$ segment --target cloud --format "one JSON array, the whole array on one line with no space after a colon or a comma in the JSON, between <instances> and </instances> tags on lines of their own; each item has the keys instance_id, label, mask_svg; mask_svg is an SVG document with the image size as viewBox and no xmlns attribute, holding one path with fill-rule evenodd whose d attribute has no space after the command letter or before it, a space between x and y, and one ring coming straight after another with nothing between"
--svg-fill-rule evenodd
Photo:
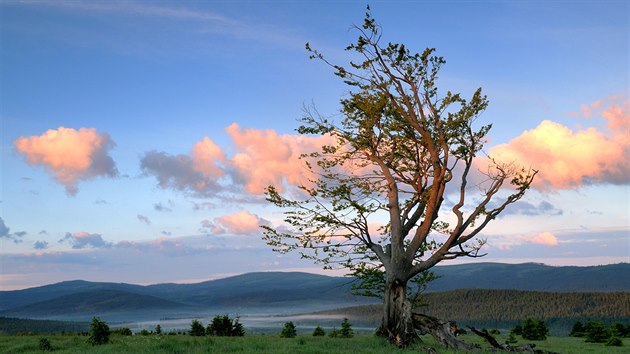
<instances>
[{"instance_id":1,"label":"cloud","mask_svg":"<svg viewBox=\"0 0 630 354\"><path fill-rule=\"evenodd\" d=\"M78 190L78 185L80 181L100 176L115 177L118 173L113 159L108 155L108 151L115 145L107 134L100 134L93 128L81 128L77 130L70 128L59 127L55 130L50 130L39 136L21 137L14 141L17 151L25 156L27 163L31 165L42 165L54 176L55 180L65 186L66 192L70 195L75 195Z\"/></svg>"},{"instance_id":2,"label":"cloud","mask_svg":"<svg viewBox=\"0 0 630 354\"><path fill-rule=\"evenodd\" d=\"M559 242L558 241L555 235L549 232L543 232L531 238L527 239L527 242L535 244L550 246L557 246Z\"/></svg>"},{"instance_id":3,"label":"cloud","mask_svg":"<svg viewBox=\"0 0 630 354\"><path fill-rule=\"evenodd\" d=\"M151 225L151 221L150 220L147 216L140 214L139 215L138 213L137 218L140 222L147 224L145 225Z\"/></svg>"},{"instance_id":4,"label":"cloud","mask_svg":"<svg viewBox=\"0 0 630 354\"><path fill-rule=\"evenodd\" d=\"M588 118L597 112L606 123L606 127L593 127L585 129L572 129L559 123L548 120L543 121L535 128L525 132L508 143L492 147L489 155L505 162L515 161L519 164L539 170L533 186L540 190L563 189L574 189L586 184L630 184L630 142L628 136L630 125L630 105L628 101L613 97L607 100L607 105L599 101L587 106L583 106L584 116Z\"/></svg>"},{"instance_id":5,"label":"cloud","mask_svg":"<svg viewBox=\"0 0 630 354\"><path fill-rule=\"evenodd\" d=\"M563 211L555 207L547 201L542 201L537 205L524 201L517 201L504 210L499 216L514 215L520 215L535 216L540 215L553 216L562 215Z\"/></svg>"},{"instance_id":6,"label":"cloud","mask_svg":"<svg viewBox=\"0 0 630 354\"><path fill-rule=\"evenodd\" d=\"M34 249L38 250L42 250L47 249L49 245L47 241L36 241L34 244Z\"/></svg>"},{"instance_id":7,"label":"cloud","mask_svg":"<svg viewBox=\"0 0 630 354\"><path fill-rule=\"evenodd\" d=\"M224 193L229 189L220 183L222 178L229 179L233 185L244 188L244 193L252 195L261 195L270 184L282 191L289 185L309 184L310 173L300 158L302 154L321 150L322 145L329 145L335 142L333 137L314 137L286 134L281 136L272 130L244 129L234 122L225 129L235 145L235 154L229 159L216 144L206 137L194 145L191 154L171 155L163 152L153 151L147 152L141 160L141 168L145 174L156 177L161 188L168 188L190 192L199 196L216 196L220 193ZM256 200L243 200L251 203Z\"/></svg>"},{"instance_id":8,"label":"cloud","mask_svg":"<svg viewBox=\"0 0 630 354\"><path fill-rule=\"evenodd\" d=\"M168 203L169 206L166 206L160 202L159 203L155 203L153 206L156 211L165 212L172 212L173 201L169 200Z\"/></svg>"},{"instance_id":9,"label":"cloud","mask_svg":"<svg viewBox=\"0 0 630 354\"><path fill-rule=\"evenodd\" d=\"M10 228L6 226L3 219L0 216L0 237L6 237L9 235L10 229Z\"/></svg>"},{"instance_id":10,"label":"cloud","mask_svg":"<svg viewBox=\"0 0 630 354\"><path fill-rule=\"evenodd\" d=\"M221 190L218 180L225 174L220 164L225 158L224 154L216 144L206 137L201 141L195 144L193 147L191 155L170 155L164 152L152 151L145 153L141 160L141 168L145 174L156 177L161 188L169 188L178 190L191 192L196 195L205 196L213 195Z\"/></svg>"},{"instance_id":11,"label":"cloud","mask_svg":"<svg viewBox=\"0 0 630 354\"><path fill-rule=\"evenodd\" d=\"M5 224L4 220L0 217L0 239L4 238L8 240L12 240L15 244L23 242L22 239L27 233L24 231L20 231L13 233L10 232L10 228Z\"/></svg>"},{"instance_id":12,"label":"cloud","mask_svg":"<svg viewBox=\"0 0 630 354\"><path fill-rule=\"evenodd\" d=\"M202 232L210 232L214 234L248 235L260 233L260 225L268 225L269 221L258 216L246 210L214 218L212 222L208 220L202 220Z\"/></svg>"},{"instance_id":13,"label":"cloud","mask_svg":"<svg viewBox=\"0 0 630 354\"><path fill-rule=\"evenodd\" d=\"M328 136L312 137L300 135L279 135L272 130L241 129L238 124L234 123L227 127L226 131L236 145L238 152L231 158L230 163L239 178L244 183L246 191L253 194L262 194L270 184L282 191L284 182L293 185L308 184L311 176L300 158L300 154L320 151L322 146L335 144L334 138Z\"/></svg>"},{"instance_id":14,"label":"cloud","mask_svg":"<svg viewBox=\"0 0 630 354\"><path fill-rule=\"evenodd\" d=\"M103 240L102 236L100 234L84 232L78 232L74 233L66 233L64 238L63 238L58 242L64 242L66 241L71 244L73 249L82 249L90 247L95 248L110 248L112 244Z\"/></svg>"}]
</instances>

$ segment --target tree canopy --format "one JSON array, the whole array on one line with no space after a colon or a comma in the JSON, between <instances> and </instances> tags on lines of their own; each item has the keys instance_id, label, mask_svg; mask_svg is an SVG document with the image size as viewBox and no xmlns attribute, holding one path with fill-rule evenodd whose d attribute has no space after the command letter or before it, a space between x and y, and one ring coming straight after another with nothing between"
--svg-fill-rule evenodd
<instances>
[{"instance_id":1,"label":"tree canopy","mask_svg":"<svg viewBox=\"0 0 630 354\"><path fill-rule=\"evenodd\" d=\"M482 150L491 125L480 125L475 121L488 105L487 97L478 88L468 100L458 93L438 91L438 72L446 62L432 47L414 54L402 44L382 42L382 30L367 11L363 26L355 27L359 35L357 41L345 48L355 58L346 65L334 64L307 43L310 58L325 62L351 89L341 100L341 119L322 117L314 109L307 110L297 131L301 134L331 136L335 142L302 157L311 174L310 183L299 186L303 196L285 196L272 185L266 190L267 200L285 210L285 221L289 227L275 228L265 225L265 240L279 252L299 251L302 256L323 264L326 268L341 267L368 281L381 280L386 305L384 322L391 336L414 331L400 323L409 321L406 294L396 306L390 298L396 286L406 290L408 281L442 261L465 256L478 257L485 240L478 237L483 229L509 205L523 197L537 171L487 158L475 159ZM394 314L388 315L388 303L394 307Z\"/></svg>"}]
</instances>

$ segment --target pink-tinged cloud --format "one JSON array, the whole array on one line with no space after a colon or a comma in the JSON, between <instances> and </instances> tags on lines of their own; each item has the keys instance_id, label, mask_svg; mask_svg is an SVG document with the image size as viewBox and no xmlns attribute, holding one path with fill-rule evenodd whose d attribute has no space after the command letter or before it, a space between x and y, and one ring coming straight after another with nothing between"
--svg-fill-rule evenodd
<instances>
[{"instance_id":1,"label":"pink-tinged cloud","mask_svg":"<svg viewBox=\"0 0 630 354\"><path fill-rule=\"evenodd\" d=\"M503 162L512 162L539 170L533 186L541 190L577 188L585 184L630 184L630 144L628 134L630 119L630 109L627 101L622 103L613 100L605 110L603 103L597 102L590 105L589 109L598 109L600 115L606 123L606 128L591 128L575 130L553 121L545 120L535 128L525 132L508 143L492 147L489 155Z\"/></svg>"},{"instance_id":2,"label":"pink-tinged cloud","mask_svg":"<svg viewBox=\"0 0 630 354\"><path fill-rule=\"evenodd\" d=\"M556 236L549 232L544 232L542 233L537 235L531 238L527 239L527 242L535 244L537 244L549 246L557 246L559 242L558 241L556 237Z\"/></svg>"},{"instance_id":3,"label":"pink-tinged cloud","mask_svg":"<svg viewBox=\"0 0 630 354\"><path fill-rule=\"evenodd\" d=\"M100 234L83 232L70 233L66 233L64 238L63 238L58 242L67 242L71 245L73 249L82 249L90 247L93 248L108 248L112 246L112 244L104 240Z\"/></svg>"},{"instance_id":4,"label":"pink-tinged cloud","mask_svg":"<svg viewBox=\"0 0 630 354\"><path fill-rule=\"evenodd\" d=\"M141 168L145 174L155 176L158 181L158 185L163 188L169 188L191 192L196 195L209 196L218 192L221 188L218 182L220 178L224 175L224 171L221 165L225 158L225 156L221 149L206 136L203 140L194 144L192 151L190 155L178 154L180 155L170 155L164 152L152 151L147 152L141 160Z\"/></svg>"},{"instance_id":5,"label":"pink-tinged cloud","mask_svg":"<svg viewBox=\"0 0 630 354\"><path fill-rule=\"evenodd\" d=\"M335 143L334 138L329 136L312 137L299 135L280 135L272 130L242 129L238 124L234 123L226 128L226 132L233 140L238 152L229 160L239 179L243 181L246 191L252 194L262 194L265 188L272 184L282 192L284 184L297 185L308 184L311 176L304 163L300 158L301 154L321 151L321 147L325 145L331 145Z\"/></svg>"},{"instance_id":6,"label":"pink-tinged cloud","mask_svg":"<svg viewBox=\"0 0 630 354\"><path fill-rule=\"evenodd\" d=\"M59 127L55 130L50 130L39 136L21 137L14 141L17 151L24 155L28 164L33 165L41 165L51 172L55 179L66 187L66 192L70 195L75 195L78 190L78 185L80 181L100 176L116 177L118 173L113 159L108 155L108 151L114 147L114 143L106 133L99 133L93 128L81 128L77 130L70 128Z\"/></svg>"},{"instance_id":7,"label":"pink-tinged cloud","mask_svg":"<svg viewBox=\"0 0 630 354\"><path fill-rule=\"evenodd\" d=\"M262 218L246 210L234 213L215 218L212 222L208 220L202 220L202 228L209 232L216 234L247 235L260 233L260 225L268 225L269 221Z\"/></svg>"}]
</instances>

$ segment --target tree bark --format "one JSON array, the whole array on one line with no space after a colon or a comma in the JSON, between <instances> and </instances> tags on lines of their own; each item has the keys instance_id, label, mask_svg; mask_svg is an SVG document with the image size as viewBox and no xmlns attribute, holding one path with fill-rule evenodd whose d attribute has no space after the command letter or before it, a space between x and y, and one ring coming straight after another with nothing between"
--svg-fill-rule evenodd
<instances>
[{"instance_id":1,"label":"tree bark","mask_svg":"<svg viewBox=\"0 0 630 354\"><path fill-rule=\"evenodd\" d=\"M422 334L429 334L445 347L460 350L470 351L479 348L479 346L471 344L461 341L456 338L457 330L457 326L455 322L449 321L445 322L434 317L413 312L412 317L414 327Z\"/></svg>"},{"instance_id":2,"label":"tree bark","mask_svg":"<svg viewBox=\"0 0 630 354\"><path fill-rule=\"evenodd\" d=\"M396 280L388 280L385 285L383 313L383 319L381 327L377 332L383 335L386 335L390 343L394 344L399 347L407 347L417 336L413 327L411 305L407 298L406 290L407 286L406 281Z\"/></svg>"}]
</instances>

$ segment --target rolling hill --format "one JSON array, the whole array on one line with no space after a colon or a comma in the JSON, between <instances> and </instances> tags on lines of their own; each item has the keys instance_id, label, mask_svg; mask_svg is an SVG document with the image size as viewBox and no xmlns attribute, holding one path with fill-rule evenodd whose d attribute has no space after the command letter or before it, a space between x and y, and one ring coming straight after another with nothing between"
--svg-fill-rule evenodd
<instances>
[{"instance_id":1,"label":"rolling hill","mask_svg":"<svg viewBox=\"0 0 630 354\"><path fill-rule=\"evenodd\" d=\"M273 314L301 313L374 303L380 300L352 295L350 290L353 279L345 277L332 277L307 273L291 272L258 272L193 284L160 284L144 286L130 284L78 281L69 281L22 290L0 292L0 316L42 319L69 320L87 320L96 315L106 319L119 321L193 316L219 312ZM513 265L493 263L477 263L472 264L435 267L434 272L442 277L428 285L428 292L442 292L460 289L500 289L557 292L630 292L630 264L621 264L593 267L552 267L533 263Z\"/></svg>"}]
</instances>

